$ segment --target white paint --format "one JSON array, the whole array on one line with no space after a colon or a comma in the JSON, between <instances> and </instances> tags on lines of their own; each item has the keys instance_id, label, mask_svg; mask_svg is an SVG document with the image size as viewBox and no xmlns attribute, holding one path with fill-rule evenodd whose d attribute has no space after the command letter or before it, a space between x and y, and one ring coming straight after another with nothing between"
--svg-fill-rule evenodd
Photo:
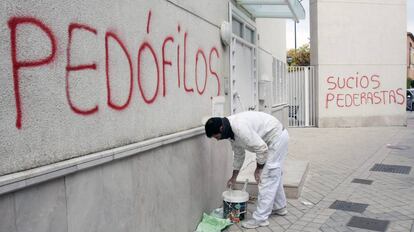
<instances>
[{"instance_id":1,"label":"white paint","mask_svg":"<svg viewBox=\"0 0 414 232\"><path fill-rule=\"evenodd\" d=\"M249 199L249 193L244 190L226 190L228 191L224 191L222 195L224 201L234 203L240 203L247 202Z\"/></svg>"}]
</instances>

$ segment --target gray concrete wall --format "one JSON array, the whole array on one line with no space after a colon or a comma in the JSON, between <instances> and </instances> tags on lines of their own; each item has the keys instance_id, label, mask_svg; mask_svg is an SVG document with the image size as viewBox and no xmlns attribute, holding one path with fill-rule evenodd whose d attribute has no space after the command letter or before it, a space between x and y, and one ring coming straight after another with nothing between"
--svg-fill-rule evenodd
<instances>
[{"instance_id":1,"label":"gray concrete wall","mask_svg":"<svg viewBox=\"0 0 414 232\"><path fill-rule=\"evenodd\" d=\"M311 63L316 66L319 84L318 88L318 127L341 127L364 126L393 125L406 125L405 102L406 62L405 58L406 50L406 0L400 0L391 1L385 0L349 1L331 0L311 0L310 4L311 26Z\"/></svg>"},{"instance_id":2,"label":"gray concrete wall","mask_svg":"<svg viewBox=\"0 0 414 232\"><path fill-rule=\"evenodd\" d=\"M129 157L124 159L99 166L21 190L0 196L0 231L11 232L72 232L154 231L194 231L202 216L202 212L208 212L213 208L221 205L221 194L231 169L231 157L229 151L229 144L206 139L203 134L190 139Z\"/></svg>"},{"instance_id":3,"label":"gray concrete wall","mask_svg":"<svg viewBox=\"0 0 414 232\"><path fill-rule=\"evenodd\" d=\"M144 1L127 0L117 1L106 0L74 1L22 1L4 0L0 6L0 175L16 172L45 165L182 131L201 126L201 119L211 114L211 97L221 94L222 77L226 75L227 57L220 42L219 29L220 22L228 19L228 0L199 2L191 1L168 1L164 0Z\"/></svg>"},{"instance_id":4,"label":"gray concrete wall","mask_svg":"<svg viewBox=\"0 0 414 232\"><path fill-rule=\"evenodd\" d=\"M0 232L31 232L154 231L194 231L203 213L221 205L221 194L231 173L231 153L228 144L209 140L201 134L202 118L212 114L211 97L223 94L223 76L228 76L228 51L221 44L219 33L220 22L228 19L228 1L171 1L163 0L145 1L125 0L119 1L101 0L79 1L20 1L4 0L0 5L0 224Z\"/></svg>"},{"instance_id":5,"label":"gray concrete wall","mask_svg":"<svg viewBox=\"0 0 414 232\"><path fill-rule=\"evenodd\" d=\"M200 133L201 120L212 113L212 97L224 94L223 78L229 75L229 50L221 45L219 33L220 22L228 19L228 1L155 0L151 1L124 0L120 1L101 0L79 1L19 1L5 0L0 5L0 157L0 231L15 232L71 231L75 232L106 231L194 231L203 213L221 205L221 194L231 173L232 156L228 143L209 140Z\"/></svg>"}]
</instances>

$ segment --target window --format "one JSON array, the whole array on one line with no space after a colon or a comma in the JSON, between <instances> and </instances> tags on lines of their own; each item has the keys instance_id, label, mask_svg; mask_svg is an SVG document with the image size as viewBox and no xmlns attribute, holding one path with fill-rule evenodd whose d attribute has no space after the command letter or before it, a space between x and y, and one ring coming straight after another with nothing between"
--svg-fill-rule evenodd
<instances>
[{"instance_id":1,"label":"window","mask_svg":"<svg viewBox=\"0 0 414 232\"><path fill-rule=\"evenodd\" d=\"M410 68L414 68L414 47L411 47L410 50L410 64L408 64L412 67Z\"/></svg>"},{"instance_id":2,"label":"window","mask_svg":"<svg viewBox=\"0 0 414 232\"><path fill-rule=\"evenodd\" d=\"M232 30L233 34L234 34L242 38L243 38L242 34L243 30L243 24L241 22L234 18L232 18Z\"/></svg>"},{"instance_id":3,"label":"window","mask_svg":"<svg viewBox=\"0 0 414 232\"><path fill-rule=\"evenodd\" d=\"M249 19L237 12L237 10L232 12L232 34L242 39L251 44L255 44L256 40L255 38L256 34L256 31L254 23Z\"/></svg>"},{"instance_id":4,"label":"window","mask_svg":"<svg viewBox=\"0 0 414 232\"><path fill-rule=\"evenodd\" d=\"M248 42L253 43L255 42L254 37L254 31L248 27L246 27L246 29L245 38Z\"/></svg>"}]
</instances>

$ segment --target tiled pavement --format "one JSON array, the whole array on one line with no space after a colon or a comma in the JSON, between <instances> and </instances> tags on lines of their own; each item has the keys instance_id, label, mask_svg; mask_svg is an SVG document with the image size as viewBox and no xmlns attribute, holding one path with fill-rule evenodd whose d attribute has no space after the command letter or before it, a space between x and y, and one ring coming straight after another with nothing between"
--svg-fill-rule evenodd
<instances>
[{"instance_id":1,"label":"tiled pavement","mask_svg":"<svg viewBox=\"0 0 414 232\"><path fill-rule=\"evenodd\" d=\"M340 128L329 128L323 129L317 128L289 129L291 140L288 154L296 159L309 160L310 168L301 197L297 200L289 199L288 205L289 214L283 217L273 216L269 219L270 226L249 230L242 229L240 224L231 226L227 231L258 231L262 232L279 231L295 232L306 231L340 232L345 231L373 231L355 227L347 226L353 216L390 221L385 231L394 232L414 232L414 113L408 112L408 127ZM409 174L404 174L369 171L377 163L410 166L412 168ZM328 208L337 200L369 205L362 213ZM371 185L351 182L355 178L373 180ZM255 206L251 202L247 218L250 218Z\"/></svg>"}]
</instances>

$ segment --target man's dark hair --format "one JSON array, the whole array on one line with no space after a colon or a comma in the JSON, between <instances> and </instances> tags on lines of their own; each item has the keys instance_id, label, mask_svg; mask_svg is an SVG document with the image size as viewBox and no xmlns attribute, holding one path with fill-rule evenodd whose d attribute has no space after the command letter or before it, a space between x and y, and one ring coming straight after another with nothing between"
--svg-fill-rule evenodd
<instances>
[{"instance_id":1,"label":"man's dark hair","mask_svg":"<svg viewBox=\"0 0 414 232\"><path fill-rule=\"evenodd\" d=\"M205 132L207 137L210 138L212 137L212 135L220 133L220 127L221 127L223 123L222 122L222 118L218 117L212 117L206 122L205 127Z\"/></svg>"}]
</instances>

